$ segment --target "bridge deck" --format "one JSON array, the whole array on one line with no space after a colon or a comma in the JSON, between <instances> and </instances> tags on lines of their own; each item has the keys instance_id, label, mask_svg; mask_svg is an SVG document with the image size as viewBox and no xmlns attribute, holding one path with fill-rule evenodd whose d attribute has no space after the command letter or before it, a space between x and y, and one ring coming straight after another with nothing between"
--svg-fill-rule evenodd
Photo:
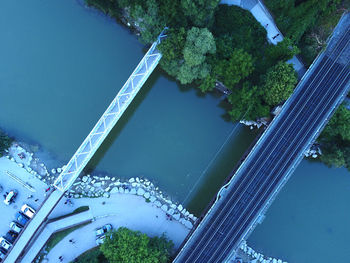
<instances>
[{"instance_id":1,"label":"bridge deck","mask_svg":"<svg viewBox=\"0 0 350 263\"><path fill-rule=\"evenodd\" d=\"M350 29L349 16L347 16L347 22L341 30L341 38L337 37L331 41L330 46L317 60L313 67L299 84L293 94L285 104L281 113L273 121L254 147L246 159L236 172L228 185L224 188L220 197L212 206L197 228L186 242L175 259L174 263L219 262L226 262L238 247L240 243L254 227L258 218L263 212L270 200L278 191L301 160L305 151L316 138L348 91L350 78L349 59L343 59L350 54Z\"/></svg>"},{"instance_id":2,"label":"bridge deck","mask_svg":"<svg viewBox=\"0 0 350 263\"><path fill-rule=\"evenodd\" d=\"M162 54L155 48L165 36L162 32L158 38L153 44L129 78L114 99L87 137L83 142L56 180L54 184L58 190L53 191L38 210L34 217L26 226L17 239L14 245L5 258L5 263L12 263L18 261L24 255L28 245L32 240L38 230L43 223L62 197L64 192L68 190L82 171L124 112L160 61Z\"/></svg>"}]
</instances>

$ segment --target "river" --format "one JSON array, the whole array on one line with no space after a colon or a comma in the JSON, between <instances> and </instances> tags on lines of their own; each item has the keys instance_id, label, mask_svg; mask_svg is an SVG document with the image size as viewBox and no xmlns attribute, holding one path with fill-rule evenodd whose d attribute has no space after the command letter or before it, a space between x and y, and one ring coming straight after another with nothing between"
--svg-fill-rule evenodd
<instances>
[{"instance_id":1,"label":"river","mask_svg":"<svg viewBox=\"0 0 350 263\"><path fill-rule=\"evenodd\" d=\"M2 35L0 43L0 126L21 140L37 144L54 158L52 165L61 165L67 162L126 80L144 54L143 47L128 30L96 11L86 8L75 0L31 1L0 1L0 31ZM157 69L151 76L124 115L90 163L88 169L96 173L108 173L113 176L125 178L136 176L146 176L174 199L187 205L190 211L199 214L207 204L257 134L237 124L233 124L224 118L225 106L218 94L204 96L192 87L179 85ZM283 258L293 262L328 262L332 261L347 262L350 254L345 245L350 241L348 222L350 218L346 205L350 198L350 177L348 171L325 168L322 164L303 161L270 209L264 222L258 227L249 240L252 245L266 254Z\"/></svg>"}]
</instances>

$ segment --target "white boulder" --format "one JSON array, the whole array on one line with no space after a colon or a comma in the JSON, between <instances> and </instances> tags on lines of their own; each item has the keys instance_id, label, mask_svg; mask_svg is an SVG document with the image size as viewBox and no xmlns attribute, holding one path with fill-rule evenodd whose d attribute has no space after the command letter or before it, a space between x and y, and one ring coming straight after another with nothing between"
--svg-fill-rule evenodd
<instances>
[{"instance_id":1,"label":"white boulder","mask_svg":"<svg viewBox=\"0 0 350 263\"><path fill-rule=\"evenodd\" d=\"M164 205L161 206L161 209L166 212L168 211L168 206L164 204Z\"/></svg>"},{"instance_id":2,"label":"white boulder","mask_svg":"<svg viewBox=\"0 0 350 263\"><path fill-rule=\"evenodd\" d=\"M138 188L137 193L137 195L141 196L145 194L145 190L141 188Z\"/></svg>"}]
</instances>

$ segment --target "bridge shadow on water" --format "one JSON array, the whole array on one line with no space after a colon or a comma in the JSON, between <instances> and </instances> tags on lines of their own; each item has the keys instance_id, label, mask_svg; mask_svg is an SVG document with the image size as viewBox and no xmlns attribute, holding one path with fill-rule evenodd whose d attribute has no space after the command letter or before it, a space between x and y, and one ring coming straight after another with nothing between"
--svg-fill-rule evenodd
<instances>
[{"instance_id":1,"label":"bridge shadow on water","mask_svg":"<svg viewBox=\"0 0 350 263\"><path fill-rule=\"evenodd\" d=\"M95 171L100 162L103 158L111 146L119 136L121 132L132 117L140 105L145 99L158 80L161 76L157 68L149 77L134 99L125 111L122 116L110 132L106 138L92 158L82 172L87 173L91 173Z\"/></svg>"}]
</instances>

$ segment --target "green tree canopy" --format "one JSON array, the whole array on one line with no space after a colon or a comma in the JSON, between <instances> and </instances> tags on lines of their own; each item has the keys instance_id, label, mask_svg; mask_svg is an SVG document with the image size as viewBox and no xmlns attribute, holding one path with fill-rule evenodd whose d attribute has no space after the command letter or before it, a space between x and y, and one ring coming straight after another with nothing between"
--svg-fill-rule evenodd
<instances>
[{"instance_id":1,"label":"green tree canopy","mask_svg":"<svg viewBox=\"0 0 350 263\"><path fill-rule=\"evenodd\" d=\"M13 141L13 139L9 137L6 133L1 130L0 131L0 158L3 155L4 151L8 149L11 145Z\"/></svg>"},{"instance_id":2,"label":"green tree canopy","mask_svg":"<svg viewBox=\"0 0 350 263\"><path fill-rule=\"evenodd\" d=\"M232 107L231 111L228 111L232 121L237 121L242 119L249 120L255 120L261 117L265 117L269 115L269 106L264 105L260 97L261 95L261 91L257 86L253 86L248 82L244 82L241 88L235 88L232 93L232 94L227 97Z\"/></svg>"},{"instance_id":3,"label":"green tree canopy","mask_svg":"<svg viewBox=\"0 0 350 263\"><path fill-rule=\"evenodd\" d=\"M296 0L268 0L264 2L266 2L267 6L272 12L275 15L277 24L284 34L295 42L298 42L304 33L314 25L318 18L324 14L328 14L340 0L302 0L304 1Z\"/></svg>"},{"instance_id":4,"label":"green tree canopy","mask_svg":"<svg viewBox=\"0 0 350 263\"><path fill-rule=\"evenodd\" d=\"M271 66L277 61L286 61L292 58L292 57L300 52L299 48L293 44L293 42L288 38L284 38L283 41L277 43L277 45L269 45L266 49L265 56L266 54L266 59L271 62Z\"/></svg>"},{"instance_id":5,"label":"green tree canopy","mask_svg":"<svg viewBox=\"0 0 350 263\"><path fill-rule=\"evenodd\" d=\"M201 27L207 27L212 24L214 13L215 10L219 3L219 0L179 0L177 1L181 1L181 6L183 11L185 15L190 21L194 26Z\"/></svg>"},{"instance_id":6,"label":"green tree canopy","mask_svg":"<svg viewBox=\"0 0 350 263\"><path fill-rule=\"evenodd\" d=\"M159 8L156 0L146 0L146 7L142 7L141 5L135 5L132 9L131 16L136 22L139 26L141 34L141 40L145 43L153 43L161 31L162 31L166 24L162 17L159 13Z\"/></svg>"},{"instance_id":7,"label":"green tree canopy","mask_svg":"<svg viewBox=\"0 0 350 263\"><path fill-rule=\"evenodd\" d=\"M292 93L297 82L297 79L295 71L292 65L288 64L284 62L280 62L268 70L266 75L263 81L264 99L267 104L271 106L275 106L288 98Z\"/></svg>"},{"instance_id":8,"label":"green tree canopy","mask_svg":"<svg viewBox=\"0 0 350 263\"><path fill-rule=\"evenodd\" d=\"M215 14L215 21L213 27L213 33L216 38L218 50L218 56L225 57L232 54L232 47L235 48L242 49L254 56L260 55L267 44L266 31L250 12L239 7L235 6L230 6L223 4L218 6L218 10Z\"/></svg>"},{"instance_id":9,"label":"green tree canopy","mask_svg":"<svg viewBox=\"0 0 350 263\"><path fill-rule=\"evenodd\" d=\"M101 251L110 263L164 263L168 262L171 251L173 247L173 243L167 240L164 236L160 237L149 238L148 236L139 232L132 231L126 228L122 227L116 231L112 231L106 238L105 242L101 246Z\"/></svg>"},{"instance_id":10,"label":"green tree canopy","mask_svg":"<svg viewBox=\"0 0 350 263\"><path fill-rule=\"evenodd\" d=\"M250 75L253 71L254 68L252 56L246 52L242 49L235 49L232 53L228 60L223 59L216 63L215 70L215 74L218 76L219 80L223 82L227 88L232 90L235 84L239 83L243 79Z\"/></svg>"},{"instance_id":11,"label":"green tree canopy","mask_svg":"<svg viewBox=\"0 0 350 263\"><path fill-rule=\"evenodd\" d=\"M321 139L332 140L332 141L337 138L343 140L345 140L350 141L350 110L349 110L344 106L346 105L341 105L337 110L323 131L321 135Z\"/></svg>"},{"instance_id":12,"label":"green tree canopy","mask_svg":"<svg viewBox=\"0 0 350 263\"><path fill-rule=\"evenodd\" d=\"M343 103L337 110L334 115L324 129L318 139L322 150L322 154L320 157L321 161L330 166L340 167L345 166L350 170L350 111Z\"/></svg>"},{"instance_id":13,"label":"green tree canopy","mask_svg":"<svg viewBox=\"0 0 350 263\"><path fill-rule=\"evenodd\" d=\"M162 67L166 70L167 73L175 77L183 84L187 84L192 82L197 79L203 79L207 77L210 72L210 66L206 61L207 55L215 53L216 47L214 37L208 29L204 28L202 29L194 27L186 32L184 28L181 28L177 30L170 30L169 37L162 42L159 46L159 49L163 55L161 62Z\"/></svg>"}]
</instances>

